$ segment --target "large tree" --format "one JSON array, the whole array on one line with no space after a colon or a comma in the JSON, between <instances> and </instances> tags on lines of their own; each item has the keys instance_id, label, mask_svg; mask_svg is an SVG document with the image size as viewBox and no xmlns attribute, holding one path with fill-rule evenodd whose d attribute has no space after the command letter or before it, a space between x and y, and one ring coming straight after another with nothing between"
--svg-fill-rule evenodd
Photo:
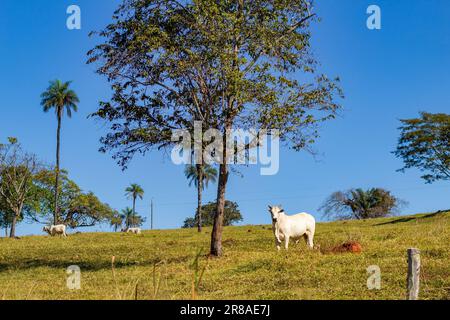
<instances>
[{"instance_id":1,"label":"large tree","mask_svg":"<svg viewBox=\"0 0 450 320\"><path fill-rule=\"evenodd\" d=\"M216 182L217 176L217 170L213 166L206 164L199 164L195 165L187 165L185 168L185 175L189 182L189 186L195 185L197 189L197 206L196 221L198 233L202 231L202 194L204 189L207 188L210 182Z\"/></svg>"},{"instance_id":2,"label":"large tree","mask_svg":"<svg viewBox=\"0 0 450 320\"><path fill-rule=\"evenodd\" d=\"M365 219L383 217L391 215L397 212L405 203L405 202L395 197L387 190L380 188L373 188L366 190L360 188L356 189L352 189L345 192L339 191L332 194L324 203L321 207L320 210L324 212L324 217L339 219Z\"/></svg>"},{"instance_id":3,"label":"large tree","mask_svg":"<svg viewBox=\"0 0 450 320\"><path fill-rule=\"evenodd\" d=\"M62 119L65 113L70 119L73 112L77 112L78 108L79 99L76 93L69 88L71 83L72 82L63 82L59 80L50 81L50 84L46 91L41 94L41 105L45 113L53 109L54 109L56 115L57 121L56 156L56 162L55 171L56 175L54 193L54 204L55 202L54 211L54 219L53 223L57 225L59 218L59 209L58 205L59 189L60 156L60 140Z\"/></svg>"},{"instance_id":4,"label":"large tree","mask_svg":"<svg viewBox=\"0 0 450 320\"><path fill-rule=\"evenodd\" d=\"M14 239L15 235L17 222L23 219L25 211L33 210L34 205L33 201L34 197L34 178L41 168L36 156L23 151L21 146L16 138L9 138L8 144L0 144L0 199L2 214L2 222L3 226L10 226L10 231L9 236Z\"/></svg>"},{"instance_id":5,"label":"large tree","mask_svg":"<svg viewBox=\"0 0 450 320\"><path fill-rule=\"evenodd\" d=\"M450 114L441 113L435 114L421 112L419 118L401 120L402 125L400 128L401 133L395 155L404 160L404 167L399 171L404 171L409 168L417 168L425 173L422 177L427 183L431 183L437 180L450 180Z\"/></svg>"},{"instance_id":6,"label":"large tree","mask_svg":"<svg viewBox=\"0 0 450 320\"><path fill-rule=\"evenodd\" d=\"M100 223L109 222L113 217L115 212L106 204L100 201L96 195L92 192L83 192L79 186L73 181L69 179L67 171L61 170L59 174L60 182L60 193L58 198L59 216L59 222L66 225L71 228L91 227ZM35 177L34 185L35 189L34 194L39 205L39 209L29 214L34 221L45 224L53 220L53 214L55 210L55 204L53 199L56 176L54 170L41 170Z\"/></svg>"},{"instance_id":7,"label":"large tree","mask_svg":"<svg viewBox=\"0 0 450 320\"><path fill-rule=\"evenodd\" d=\"M172 130L179 129L193 130L195 121L202 121L202 130L213 128L223 132L223 149L217 151L225 161L220 161L216 208L213 231L211 235L211 254L219 257L222 253L222 230L224 215L226 189L229 173L226 133L233 128L246 129L278 129L280 139L296 150L308 148L318 136L318 124L333 118L340 107L335 98L342 95L337 83L338 79L331 80L317 70L318 65L312 53L310 25L316 18L311 1L243 1L211 0L189 1L163 0L159 1L137 0L125 0L115 13L113 22L98 34L105 40L89 52L89 63L99 63L98 73L107 77L111 84L113 95L110 101L101 102L100 107L94 115L111 123L111 132L104 137L102 151L113 151L120 164L125 166L136 152L144 153L155 148L160 149L171 145ZM197 154L196 160L201 163L202 157Z\"/></svg>"},{"instance_id":8,"label":"large tree","mask_svg":"<svg viewBox=\"0 0 450 320\"><path fill-rule=\"evenodd\" d=\"M225 205L224 216L224 220L223 222L224 226L230 226L243 220L243 217L240 211L237 203L232 201L226 200ZM213 226L214 222L217 204L214 202L210 202L202 206L202 212L204 213L204 217L203 226ZM189 217L184 220L183 228L192 228L196 227L197 223L196 217Z\"/></svg>"}]
</instances>

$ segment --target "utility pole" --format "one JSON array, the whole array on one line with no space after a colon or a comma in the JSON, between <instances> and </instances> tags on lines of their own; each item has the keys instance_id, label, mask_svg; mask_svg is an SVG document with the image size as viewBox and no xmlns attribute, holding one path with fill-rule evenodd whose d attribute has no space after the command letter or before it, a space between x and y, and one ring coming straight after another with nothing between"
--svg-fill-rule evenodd
<instances>
[{"instance_id":1,"label":"utility pole","mask_svg":"<svg viewBox=\"0 0 450 320\"><path fill-rule=\"evenodd\" d=\"M151 230L153 230L153 218L154 210L153 199L152 197L151 204Z\"/></svg>"}]
</instances>

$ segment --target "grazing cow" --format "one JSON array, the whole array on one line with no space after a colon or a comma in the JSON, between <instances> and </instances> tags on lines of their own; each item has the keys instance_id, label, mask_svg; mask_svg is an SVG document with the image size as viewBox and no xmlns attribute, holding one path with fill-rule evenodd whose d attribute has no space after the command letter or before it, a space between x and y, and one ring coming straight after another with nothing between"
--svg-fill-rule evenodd
<instances>
[{"instance_id":1,"label":"grazing cow","mask_svg":"<svg viewBox=\"0 0 450 320\"><path fill-rule=\"evenodd\" d=\"M272 225L277 249L280 250L281 242L284 240L286 251L288 248L290 239L299 240L302 236L306 241L308 246L312 249L315 247L313 242L315 231L315 220L312 215L305 213L300 213L295 215L289 216L285 214L283 209L277 206L269 206L269 211L272 217Z\"/></svg>"},{"instance_id":2,"label":"grazing cow","mask_svg":"<svg viewBox=\"0 0 450 320\"><path fill-rule=\"evenodd\" d=\"M53 237L57 235L62 235L63 237L67 237L66 230L66 226L61 224L62 225L57 225L45 226L43 229L43 231L48 233L49 235Z\"/></svg>"},{"instance_id":3,"label":"grazing cow","mask_svg":"<svg viewBox=\"0 0 450 320\"><path fill-rule=\"evenodd\" d=\"M126 229L122 229L121 231L126 233L141 234L141 229L139 228L124 228Z\"/></svg>"}]
</instances>

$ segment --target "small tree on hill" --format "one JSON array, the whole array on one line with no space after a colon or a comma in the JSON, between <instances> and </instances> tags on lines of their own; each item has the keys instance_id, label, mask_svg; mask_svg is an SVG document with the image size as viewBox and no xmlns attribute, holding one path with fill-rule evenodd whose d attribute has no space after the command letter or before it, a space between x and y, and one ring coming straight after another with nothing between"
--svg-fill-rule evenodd
<instances>
[{"instance_id":1,"label":"small tree on hill","mask_svg":"<svg viewBox=\"0 0 450 320\"><path fill-rule=\"evenodd\" d=\"M58 219L57 223L61 223L73 228L90 227L104 222L108 222L114 214L114 210L112 210L108 204L102 203L93 192L83 192L79 186L68 177L68 173L64 170L60 170L58 176L60 190L58 200ZM35 177L35 195L36 201L39 205L39 209L29 214L34 221L42 223L52 220L55 210L54 191L56 176L54 170L41 170Z\"/></svg>"},{"instance_id":2,"label":"small tree on hill","mask_svg":"<svg viewBox=\"0 0 450 320\"><path fill-rule=\"evenodd\" d=\"M230 226L234 224L242 221L243 219L242 215L236 202L228 201L228 199L225 203L224 226ZM215 213L216 207L216 202L210 202L202 206L202 210L204 217L203 222L203 226L212 226L214 222ZM184 223L183 228L194 228L196 225L196 217L190 217L185 219Z\"/></svg>"},{"instance_id":3,"label":"small tree on hill","mask_svg":"<svg viewBox=\"0 0 450 320\"><path fill-rule=\"evenodd\" d=\"M146 219L142 217L135 213L133 209L132 209L128 207L120 211L122 212L121 216L120 216L123 222L125 230L126 229L134 227L138 227L142 226Z\"/></svg>"},{"instance_id":4,"label":"small tree on hill","mask_svg":"<svg viewBox=\"0 0 450 320\"><path fill-rule=\"evenodd\" d=\"M0 145L0 195L3 212L3 224L10 225L10 232L9 237L15 238L16 226L17 222L23 219L25 211L29 209L33 206L34 178L41 168L40 164L35 155L24 152L16 138L9 138L9 143Z\"/></svg>"},{"instance_id":5,"label":"small tree on hill","mask_svg":"<svg viewBox=\"0 0 450 320\"><path fill-rule=\"evenodd\" d=\"M368 190L358 189L354 189L344 192L339 191L332 194L324 203L319 210L323 211L325 217L339 219L365 219L383 217L394 214L405 202L395 197L388 191L381 188L373 188Z\"/></svg>"}]
</instances>

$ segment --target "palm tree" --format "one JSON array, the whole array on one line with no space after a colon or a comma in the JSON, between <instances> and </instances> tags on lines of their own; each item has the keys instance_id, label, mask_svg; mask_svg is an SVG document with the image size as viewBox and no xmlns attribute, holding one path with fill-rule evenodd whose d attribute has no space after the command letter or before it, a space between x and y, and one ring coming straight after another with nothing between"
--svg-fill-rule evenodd
<instances>
[{"instance_id":1,"label":"palm tree","mask_svg":"<svg viewBox=\"0 0 450 320\"><path fill-rule=\"evenodd\" d=\"M359 219L368 216L373 203L375 200L375 195L373 189L365 191L364 189L358 188L350 191L351 195L351 199L348 199L348 203L351 209L355 216Z\"/></svg>"},{"instance_id":2,"label":"palm tree","mask_svg":"<svg viewBox=\"0 0 450 320\"><path fill-rule=\"evenodd\" d=\"M55 184L55 201L54 224L58 224L59 207L58 209L59 187L60 155L60 140L61 124L64 113L65 112L70 119L73 112L77 112L78 108L79 99L77 95L73 90L69 89L71 82L62 82L59 80L50 81L50 84L46 91L41 94L41 105L43 108L44 112L48 112L49 110L54 109L57 117L57 135L56 158L55 177L56 175Z\"/></svg>"},{"instance_id":3,"label":"palm tree","mask_svg":"<svg viewBox=\"0 0 450 320\"><path fill-rule=\"evenodd\" d=\"M343 192L341 191L335 192L327 199L321 207L320 210L324 211L324 216L333 217L340 219L365 219L383 217L395 214L397 210L406 204L404 201L394 196L387 190L380 188L373 188L366 190L359 188Z\"/></svg>"},{"instance_id":4,"label":"palm tree","mask_svg":"<svg viewBox=\"0 0 450 320\"><path fill-rule=\"evenodd\" d=\"M125 222L125 226L127 229L130 228L131 222L135 214L133 210L130 208L128 207L122 210L122 214L120 216L121 220Z\"/></svg>"},{"instance_id":5,"label":"palm tree","mask_svg":"<svg viewBox=\"0 0 450 320\"><path fill-rule=\"evenodd\" d=\"M133 213L136 214L136 199L139 198L142 200L144 195L144 191L142 187L140 185L136 184L132 184L127 188L126 188L125 192L126 197L133 200Z\"/></svg>"},{"instance_id":6,"label":"palm tree","mask_svg":"<svg viewBox=\"0 0 450 320\"><path fill-rule=\"evenodd\" d=\"M111 217L110 224L110 225L114 230L116 232L121 228L124 220L122 216L117 212L116 211L113 217Z\"/></svg>"},{"instance_id":7,"label":"palm tree","mask_svg":"<svg viewBox=\"0 0 450 320\"><path fill-rule=\"evenodd\" d=\"M199 164L195 165L187 165L185 169L185 175L189 182L189 186L195 185L197 189L198 200L197 207L197 222L198 232L202 232L202 212L201 214L202 206L202 191L208 187L209 182L215 182L217 178L217 170L210 165L206 164Z\"/></svg>"}]
</instances>

